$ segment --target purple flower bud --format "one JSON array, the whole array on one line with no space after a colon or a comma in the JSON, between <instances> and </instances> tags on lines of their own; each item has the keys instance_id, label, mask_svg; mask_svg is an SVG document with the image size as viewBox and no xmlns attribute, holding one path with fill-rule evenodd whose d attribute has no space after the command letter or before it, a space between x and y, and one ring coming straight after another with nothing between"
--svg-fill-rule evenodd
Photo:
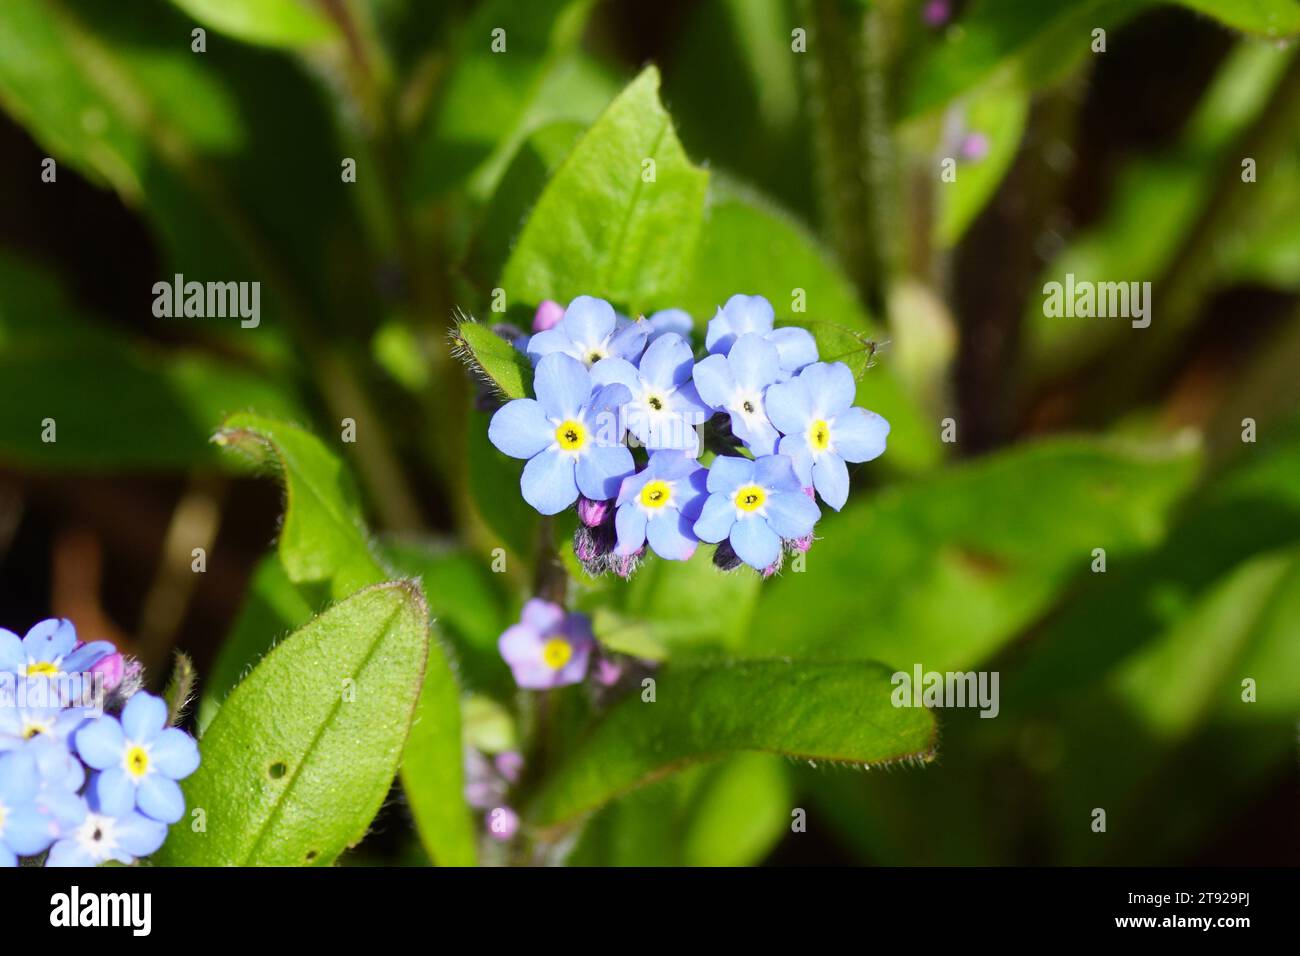
<instances>
[{"instance_id":1,"label":"purple flower bud","mask_svg":"<svg viewBox=\"0 0 1300 956\"><path fill-rule=\"evenodd\" d=\"M566 310L558 303L551 300L543 300L538 307L532 325L533 332L541 332L553 328L564 316Z\"/></svg>"},{"instance_id":2,"label":"purple flower bud","mask_svg":"<svg viewBox=\"0 0 1300 956\"><path fill-rule=\"evenodd\" d=\"M516 751L504 751L495 757L494 764L497 771L505 780L512 784L517 782L523 769L524 761L522 754Z\"/></svg>"},{"instance_id":3,"label":"purple flower bud","mask_svg":"<svg viewBox=\"0 0 1300 956\"><path fill-rule=\"evenodd\" d=\"M942 26L947 23L951 15L951 9L950 0L928 0L923 9L923 18L927 25L934 27Z\"/></svg>"},{"instance_id":4,"label":"purple flower bud","mask_svg":"<svg viewBox=\"0 0 1300 956\"><path fill-rule=\"evenodd\" d=\"M805 553L809 551L814 541L814 536L812 533L802 537L790 539L785 539L785 544L788 550L792 553Z\"/></svg>"},{"instance_id":5,"label":"purple flower bud","mask_svg":"<svg viewBox=\"0 0 1300 956\"><path fill-rule=\"evenodd\" d=\"M973 161L979 161L986 157L989 151L989 139L984 133L976 132L965 135L960 146L960 153L963 158Z\"/></svg>"},{"instance_id":6,"label":"purple flower bud","mask_svg":"<svg viewBox=\"0 0 1300 956\"><path fill-rule=\"evenodd\" d=\"M610 687L617 683L623 674L623 668L621 664L611 659L602 657L597 664L595 676L596 682L605 687Z\"/></svg>"},{"instance_id":7,"label":"purple flower bud","mask_svg":"<svg viewBox=\"0 0 1300 956\"><path fill-rule=\"evenodd\" d=\"M91 668L91 674L103 675L105 692L115 691L122 683L126 670L126 662L120 652L114 652L97 661Z\"/></svg>"},{"instance_id":8,"label":"purple flower bud","mask_svg":"<svg viewBox=\"0 0 1300 956\"><path fill-rule=\"evenodd\" d=\"M781 552L773 563L762 570L761 575L763 579L769 578L778 573L782 566L784 558L784 552Z\"/></svg>"},{"instance_id":9,"label":"purple flower bud","mask_svg":"<svg viewBox=\"0 0 1300 956\"><path fill-rule=\"evenodd\" d=\"M630 578L639 565L645 553L644 546L633 554L625 556L611 553L607 559L609 569L618 576L626 580Z\"/></svg>"},{"instance_id":10,"label":"purple flower bud","mask_svg":"<svg viewBox=\"0 0 1300 956\"><path fill-rule=\"evenodd\" d=\"M491 331L499 337L513 344L519 339L525 337L526 333L516 326L510 323L496 323L491 326Z\"/></svg>"},{"instance_id":11,"label":"purple flower bud","mask_svg":"<svg viewBox=\"0 0 1300 956\"><path fill-rule=\"evenodd\" d=\"M511 808L507 806L500 806L492 809L485 815L485 822L489 835L494 839L504 842L510 840L518 830L520 821L517 813Z\"/></svg>"},{"instance_id":12,"label":"purple flower bud","mask_svg":"<svg viewBox=\"0 0 1300 956\"><path fill-rule=\"evenodd\" d=\"M594 528L604 524L611 514L612 500L593 500L580 495L577 502L577 513L583 524L590 528Z\"/></svg>"},{"instance_id":13,"label":"purple flower bud","mask_svg":"<svg viewBox=\"0 0 1300 956\"><path fill-rule=\"evenodd\" d=\"M729 542L725 540L718 544L712 559L715 566L721 571L731 571L738 567L742 562Z\"/></svg>"}]
</instances>

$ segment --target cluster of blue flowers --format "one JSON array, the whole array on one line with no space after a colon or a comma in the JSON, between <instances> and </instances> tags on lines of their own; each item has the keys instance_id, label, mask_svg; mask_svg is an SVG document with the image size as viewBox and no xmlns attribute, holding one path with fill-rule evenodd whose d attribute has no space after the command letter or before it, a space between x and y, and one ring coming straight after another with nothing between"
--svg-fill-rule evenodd
<instances>
[{"instance_id":1,"label":"cluster of blue flowers","mask_svg":"<svg viewBox=\"0 0 1300 956\"><path fill-rule=\"evenodd\" d=\"M533 335L515 340L535 365L534 398L509 401L494 414L489 427L490 441L505 454L526 460L521 479L522 497L543 515L554 515L576 503L582 523L574 542L577 555L590 572L612 570L627 577L647 548L668 560L688 560L700 542L716 543L715 564L728 569L742 562L768 575L778 569L785 553L807 550L821 512L815 499L838 511L850 490L847 463L865 462L883 454L890 425L879 415L853 405L857 382L846 364L820 362L814 336L800 327L776 328L771 304L760 296L734 295L708 323L704 355L698 358L690 342L691 317L680 310L666 310L635 322L618 315L607 301L580 295L565 310L550 301L538 309ZM632 449L645 449L641 463Z\"/></svg>"},{"instance_id":2,"label":"cluster of blue flowers","mask_svg":"<svg viewBox=\"0 0 1300 956\"><path fill-rule=\"evenodd\" d=\"M169 826L184 814L184 798L177 782L192 773L200 763L196 742L184 731L168 726L168 708L162 699L139 691L139 668L107 642L80 643L70 620L48 619L33 626L23 638L0 628L0 866L17 866L20 859L43 857L46 866L93 866L112 860L126 865L154 852L163 844Z\"/></svg>"}]
</instances>

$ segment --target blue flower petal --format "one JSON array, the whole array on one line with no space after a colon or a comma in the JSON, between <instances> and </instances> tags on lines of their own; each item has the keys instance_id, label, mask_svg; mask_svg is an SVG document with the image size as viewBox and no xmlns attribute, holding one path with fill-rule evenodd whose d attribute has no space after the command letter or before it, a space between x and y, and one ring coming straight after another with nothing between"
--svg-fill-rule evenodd
<instances>
[{"instance_id":1,"label":"blue flower petal","mask_svg":"<svg viewBox=\"0 0 1300 956\"><path fill-rule=\"evenodd\" d=\"M772 530L783 538L798 538L809 534L820 517L820 510L812 499L803 492L783 492L771 495L766 504L767 521Z\"/></svg>"},{"instance_id":2,"label":"blue flower petal","mask_svg":"<svg viewBox=\"0 0 1300 956\"><path fill-rule=\"evenodd\" d=\"M776 453L781 435L765 418L759 419L748 418L737 412L731 412L731 425L733 433L757 456L768 456Z\"/></svg>"},{"instance_id":3,"label":"blue flower petal","mask_svg":"<svg viewBox=\"0 0 1300 956\"><path fill-rule=\"evenodd\" d=\"M654 457L652 454L649 467L637 473L624 478L620 485L619 492L615 502L616 506L620 506L638 495L645 484L650 478L655 477L651 470L654 464Z\"/></svg>"},{"instance_id":4,"label":"blue flower petal","mask_svg":"<svg viewBox=\"0 0 1300 956\"><path fill-rule=\"evenodd\" d=\"M616 315L612 307L607 301L589 296L578 296L568 305L559 326L574 344L593 345L601 343L615 330Z\"/></svg>"},{"instance_id":5,"label":"blue flower petal","mask_svg":"<svg viewBox=\"0 0 1300 956\"><path fill-rule=\"evenodd\" d=\"M17 857L4 843L0 843L0 868L12 868L17 866Z\"/></svg>"},{"instance_id":6,"label":"blue flower petal","mask_svg":"<svg viewBox=\"0 0 1300 956\"><path fill-rule=\"evenodd\" d=\"M99 811L110 816L121 816L134 810L136 799L136 787L134 782L121 766L113 766L92 777L90 788Z\"/></svg>"},{"instance_id":7,"label":"blue flower petal","mask_svg":"<svg viewBox=\"0 0 1300 956\"><path fill-rule=\"evenodd\" d=\"M797 491L803 488L794 470L792 459L784 455L768 455L755 460L754 473L755 481L761 486L770 490Z\"/></svg>"},{"instance_id":8,"label":"blue flower petal","mask_svg":"<svg viewBox=\"0 0 1300 956\"><path fill-rule=\"evenodd\" d=\"M30 754L21 751L0 756L0 803L9 806L21 805L33 799L37 792L39 781L36 771L36 762Z\"/></svg>"},{"instance_id":9,"label":"blue flower petal","mask_svg":"<svg viewBox=\"0 0 1300 956\"><path fill-rule=\"evenodd\" d=\"M737 520L730 533L729 540L737 555L746 563L758 570L764 570L776 562L781 550L781 539L762 518L755 516Z\"/></svg>"},{"instance_id":10,"label":"blue flower petal","mask_svg":"<svg viewBox=\"0 0 1300 956\"><path fill-rule=\"evenodd\" d=\"M681 496L681 502L678 508L684 516L693 521L701 515L702 509L709 496L706 486L708 473L706 469L699 467L684 482L678 481L678 492Z\"/></svg>"},{"instance_id":11,"label":"blue flower petal","mask_svg":"<svg viewBox=\"0 0 1300 956\"><path fill-rule=\"evenodd\" d=\"M5 629L0 629L0 673L16 673L26 665L26 654L20 637L16 634Z\"/></svg>"},{"instance_id":12,"label":"blue flower petal","mask_svg":"<svg viewBox=\"0 0 1300 956\"><path fill-rule=\"evenodd\" d=\"M48 619L37 623L28 631L23 640L24 650L28 656L38 661L52 661L56 658L65 656L73 650L76 642L75 629L71 621L64 619Z\"/></svg>"},{"instance_id":13,"label":"blue flower petal","mask_svg":"<svg viewBox=\"0 0 1300 956\"><path fill-rule=\"evenodd\" d=\"M657 338L646 350L640 362L639 368L642 379L656 388L665 389L676 387L689 380L694 365L693 354L690 347L681 336L670 333Z\"/></svg>"},{"instance_id":14,"label":"blue flower petal","mask_svg":"<svg viewBox=\"0 0 1300 956\"><path fill-rule=\"evenodd\" d=\"M591 381L589 372L583 364L571 356L561 353L553 353L543 357L538 364L534 380L534 390L544 412L550 417L564 419L574 418L591 396Z\"/></svg>"},{"instance_id":15,"label":"blue flower petal","mask_svg":"<svg viewBox=\"0 0 1300 956\"><path fill-rule=\"evenodd\" d=\"M546 450L529 460L524 467L520 481L521 493L526 502L543 515L552 515L564 510L576 500L578 491L574 475L574 463L571 457L554 450Z\"/></svg>"},{"instance_id":16,"label":"blue flower petal","mask_svg":"<svg viewBox=\"0 0 1300 956\"><path fill-rule=\"evenodd\" d=\"M725 305L720 308L716 316L709 323L706 335L706 349L710 353L728 354L739 336L749 333L766 334L772 330L774 323L774 312L770 303L764 297L737 294L730 297Z\"/></svg>"},{"instance_id":17,"label":"blue flower petal","mask_svg":"<svg viewBox=\"0 0 1300 956\"><path fill-rule=\"evenodd\" d=\"M691 519L674 509L666 509L661 513L656 515L647 522L647 536L650 547L657 555L667 560L687 560L693 555L697 547L698 541L693 532Z\"/></svg>"},{"instance_id":18,"label":"blue flower petal","mask_svg":"<svg viewBox=\"0 0 1300 956\"><path fill-rule=\"evenodd\" d=\"M632 501L618 508L615 518L615 526L617 541L614 553L625 556L634 554L645 544L647 520L644 512Z\"/></svg>"},{"instance_id":19,"label":"blue flower petal","mask_svg":"<svg viewBox=\"0 0 1300 956\"><path fill-rule=\"evenodd\" d=\"M801 377L782 383L772 385L764 395L764 407L774 426L784 435L802 435L807 429L813 417L813 405L806 382Z\"/></svg>"},{"instance_id":20,"label":"blue flower petal","mask_svg":"<svg viewBox=\"0 0 1300 956\"><path fill-rule=\"evenodd\" d=\"M832 428L832 439L836 452L847 461L862 462L873 460L884 452L890 428L888 421L876 413L855 406L835 418Z\"/></svg>"},{"instance_id":21,"label":"blue flower petal","mask_svg":"<svg viewBox=\"0 0 1300 956\"><path fill-rule=\"evenodd\" d=\"M591 382L595 386L614 384L621 384L629 390L629 396L640 392L642 387L639 372L631 362L619 357L609 357L596 362L590 369Z\"/></svg>"},{"instance_id":22,"label":"blue flower petal","mask_svg":"<svg viewBox=\"0 0 1300 956\"><path fill-rule=\"evenodd\" d=\"M150 818L169 824L177 822L184 813L184 799L180 786L174 781L156 773L150 773L141 780L137 790L137 800L140 811Z\"/></svg>"},{"instance_id":23,"label":"blue flower petal","mask_svg":"<svg viewBox=\"0 0 1300 956\"><path fill-rule=\"evenodd\" d=\"M159 697L142 692L138 692L131 697L123 709L121 716L122 730L128 739L137 742L147 742L153 740L167 724L168 713L166 703Z\"/></svg>"},{"instance_id":24,"label":"blue flower petal","mask_svg":"<svg viewBox=\"0 0 1300 956\"><path fill-rule=\"evenodd\" d=\"M754 462L749 459L732 456L717 456L708 471L707 488L710 493L720 493L730 496L741 485L753 480L754 472Z\"/></svg>"},{"instance_id":25,"label":"blue flower petal","mask_svg":"<svg viewBox=\"0 0 1300 956\"><path fill-rule=\"evenodd\" d=\"M193 738L183 731L175 727L165 729L155 740L151 746L150 759L153 765L163 776L175 780L183 779L193 773L199 765L200 759L197 745Z\"/></svg>"},{"instance_id":26,"label":"blue flower petal","mask_svg":"<svg viewBox=\"0 0 1300 956\"><path fill-rule=\"evenodd\" d=\"M117 651L115 645L108 641L94 641L77 648L65 658L61 666L63 671L70 674L87 672L100 660Z\"/></svg>"},{"instance_id":27,"label":"blue flower petal","mask_svg":"<svg viewBox=\"0 0 1300 956\"><path fill-rule=\"evenodd\" d=\"M693 531L700 540L712 543L717 543L727 538L736 520L736 510L730 496L726 494L716 493L710 495L704 503L700 516L694 523Z\"/></svg>"},{"instance_id":28,"label":"blue flower petal","mask_svg":"<svg viewBox=\"0 0 1300 956\"><path fill-rule=\"evenodd\" d=\"M528 341L525 351L535 366L546 355L558 352L572 355L575 351L575 346L563 329L556 327L534 334Z\"/></svg>"},{"instance_id":29,"label":"blue flower petal","mask_svg":"<svg viewBox=\"0 0 1300 956\"><path fill-rule=\"evenodd\" d=\"M578 461L576 472L577 486L586 497L598 500L614 498L617 494L622 480L634 472L635 464L629 449L621 445L593 445Z\"/></svg>"},{"instance_id":30,"label":"blue flower petal","mask_svg":"<svg viewBox=\"0 0 1300 956\"><path fill-rule=\"evenodd\" d=\"M634 323L629 326L621 329L610 339L609 346L610 354L635 363L640 359L646 345L650 329L643 323Z\"/></svg>"},{"instance_id":31,"label":"blue flower petal","mask_svg":"<svg viewBox=\"0 0 1300 956\"><path fill-rule=\"evenodd\" d=\"M797 434L793 434L782 438L778 447L779 454L790 458L801 487L812 487L812 469L813 457L805 436Z\"/></svg>"},{"instance_id":32,"label":"blue flower petal","mask_svg":"<svg viewBox=\"0 0 1300 956\"><path fill-rule=\"evenodd\" d=\"M726 357L719 355L712 355L694 365L693 378L698 394L702 401L712 409L724 409L736 390L736 381Z\"/></svg>"},{"instance_id":33,"label":"blue flower petal","mask_svg":"<svg viewBox=\"0 0 1300 956\"><path fill-rule=\"evenodd\" d=\"M739 337L726 358L736 382L741 388L758 391L775 382L780 368L776 347L756 334L747 334Z\"/></svg>"},{"instance_id":34,"label":"blue flower petal","mask_svg":"<svg viewBox=\"0 0 1300 956\"><path fill-rule=\"evenodd\" d=\"M851 406L856 394L856 382L850 369L842 362L829 363L817 363L804 368L798 378L805 383L811 397L813 409L823 418L836 417Z\"/></svg>"},{"instance_id":35,"label":"blue flower petal","mask_svg":"<svg viewBox=\"0 0 1300 956\"><path fill-rule=\"evenodd\" d=\"M115 717L104 715L92 721L77 731L74 738L77 752L85 763L96 769L104 769L121 762L125 746L125 737L121 726Z\"/></svg>"},{"instance_id":36,"label":"blue flower petal","mask_svg":"<svg viewBox=\"0 0 1300 956\"><path fill-rule=\"evenodd\" d=\"M837 511L841 509L847 500L849 488L849 477L846 465L839 455L827 452L815 458L812 471L814 487L825 503Z\"/></svg>"},{"instance_id":37,"label":"blue flower petal","mask_svg":"<svg viewBox=\"0 0 1300 956\"><path fill-rule=\"evenodd\" d=\"M20 856L31 856L42 852L52 844L57 835L51 818L37 811L35 807L28 805L15 808L7 808L4 821L3 839L5 844Z\"/></svg>"},{"instance_id":38,"label":"blue flower petal","mask_svg":"<svg viewBox=\"0 0 1300 956\"><path fill-rule=\"evenodd\" d=\"M531 399L517 399L507 403L494 414L489 424L488 437L492 444L506 455L521 459L530 459L555 441L555 429L546 415L540 403Z\"/></svg>"},{"instance_id":39,"label":"blue flower petal","mask_svg":"<svg viewBox=\"0 0 1300 956\"><path fill-rule=\"evenodd\" d=\"M119 845L133 857L143 857L152 854L162 845L167 833L167 824L150 819L139 813L131 813L117 821L116 834Z\"/></svg>"},{"instance_id":40,"label":"blue flower petal","mask_svg":"<svg viewBox=\"0 0 1300 956\"><path fill-rule=\"evenodd\" d=\"M693 330L694 324L692 317L682 309L667 309L655 312L646 319L646 323L649 327L649 343L651 344L661 336L670 333L676 334L688 341Z\"/></svg>"},{"instance_id":41,"label":"blue flower petal","mask_svg":"<svg viewBox=\"0 0 1300 956\"><path fill-rule=\"evenodd\" d=\"M798 327L784 327L768 333L765 338L776 347L778 353L780 368L789 371L796 371L812 363L817 362L819 357L815 339L808 330Z\"/></svg>"}]
</instances>

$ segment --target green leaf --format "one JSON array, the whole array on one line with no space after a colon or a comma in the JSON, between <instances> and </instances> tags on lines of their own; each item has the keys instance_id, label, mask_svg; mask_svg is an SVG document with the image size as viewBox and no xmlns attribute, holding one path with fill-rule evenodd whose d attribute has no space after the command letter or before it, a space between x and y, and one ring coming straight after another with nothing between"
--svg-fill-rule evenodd
<instances>
[{"instance_id":1,"label":"green leaf","mask_svg":"<svg viewBox=\"0 0 1300 956\"><path fill-rule=\"evenodd\" d=\"M957 175L954 182L942 182L936 192L941 208L935 222L935 239L944 248L954 247L966 230L994 195L1009 169L1019 149L1029 111L1029 97L1022 89L994 86L976 92L963 109L963 127L966 134L983 136L988 142L988 154L976 159L963 158L954 148L960 144L950 144L944 157L953 156L957 159Z\"/></svg>"},{"instance_id":2,"label":"green leaf","mask_svg":"<svg viewBox=\"0 0 1300 956\"><path fill-rule=\"evenodd\" d=\"M132 339L79 314L67 300L54 276L18 257L0 254L0 460L24 467L47 469L72 468L102 472L218 465L221 461L207 439L227 414L252 406L271 414L293 416L300 414L295 398L252 368L190 350L158 348ZM47 441L46 418L53 423L52 441Z\"/></svg>"},{"instance_id":3,"label":"green leaf","mask_svg":"<svg viewBox=\"0 0 1300 956\"><path fill-rule=\"evenodd\" d=\"M203 682L198 714L198 730L203 733L216 715L225 698L281 636L288 634L309 621L316 609L289 578L277 552L263 557L254 570L243 604L232 628L219 650L216 659Z\"/></svg>"},{"instance_id":4,"label":"green leaf","mask_svg":"<svg viewBox=\"0 0 1300 956\"><path fill-rule=\"evenodd\" d=\"M525 398L531 395L533 370L526 356L487 326L472 320L462 320L457 325L452 337L453 350L476 375L491 386L504 400Z\"/></svg>"},{"instance_id":5,"label":"green leaf","mask_svg":"<svg viewBox=\"0 0 1300 956\"><path fill-rule=\"evenodd\" d=\"M156 859L164 865L327 865L362 838L388 792L397 769L421 687L429 644L427 609L417 586L397 581L364 590L334 606L274 649L230 696L202 739L200 769L183 784L189 809L205 811L206 827L201 833L188 826L174 827Z\"/></svg>"},{"instance_id":6,"label":"green leaf","mask_svg":"<svg viewBox=\"0 0 1300 956\"><path fill-rule=\"evenodd\" d=\"M477 858L475 826L464 798L463 758L459 691L450 667L429 668L422 688L411 731L402 760L401 780L420 839L432 861L439 866L474 866Z\"/></svg>"},{"instance_id":7,"label":"green leaf","mask_svg":"<svg viewBox=\"0 0 1300 956\"><path fill-rule=\"evenodd\" d=\"M315 8L303 0L170 0L173 4L205 26L243 41L270 46L295 48L328 42L336 38L338 34L333 24Z\"/></svg>"},{"instance_id":8,"label":"green leaf","mask_svg":"<svg viewBox=\"0 0 1300 956\"><path fill-rule=\"evenodd\" d=\"M707 776L694 795L683 845L685 865L719 867L749 866L762 860L789 830L792 819L793 797L785 764L781 759L766 754L742 753L729 758L706 770Z\"/></svg>"},{"instance_id":9,"label":"green leaf","mask_svg":"<svg viewBox=\"0 0 1300 956\"><path fill-rule=\"evenodd\" d=\"M939 459L940 444L930 419L907 392L890 363L882 358L876 368L866 370L873 353L872 343L886 337L867 315L851 285L829 254L803 224L754 192L721 176L715 176L710 185L706 221L689 283L682 291L677 302L702 326L733 293L764 295L773 305L780 325L797 324L812 331L824 361L845 361L859 377L857 402L883 415L891 423L890 450L882 461L906 470L928 467ZM801 290L803 311L794 312L797 290Z\"/></svg>"},{"instance_id":10,"label":"green leaf","mask_svg":"<svg viewBox=\"0 0 1300 956\"><path fill-rule=\"evenodd\" d=\"M1300 34L1300 6L1292 0L1217 0L1172 0L1179 5L1213 17L1229 27L1271 39L1282 39Z\"/></svg>"},{"instance_id":11,"label":"green leaf","mask_svg":"<svg viewBox=\"0 0 1300 956\"><path fill-rule=\"evenodd\" d=\"M615 797L693 762L711 759L732 751L766 751L813 761L862 765L928 760L933 755L935 726L931 714L925 710L893 707L889 671L881 665L862 661L825 664L778 661L746 661L713 667L672 667L656 674L656 701L647 703L636 693L617 704L545 783L526 814L533 824L547 828L571 822Z\"/></svg>"},{"instance_id":12,"label":"green leaf","mask_svg":"<svg viewBox=\"0 0 1300 956\"><path fill-rule=\"evenodd\" d=\"M536 0L522 5L514 0L489 0L477 5L452 43L455 59L438 102L415 142L411 191L417 201L431 199L462 185L476 200L488 197L517 146L535 129L553 120L592 121L616 91L600 70L577 49L592 4L591 0ZM505 52L495 52L492 47L496 39L504 40Z\"/></svg>"},{"instance_id":13,"label":"green leaf","mask_svg":"<svg viewBox=\"0 0 1300 956\"><path fill-rule=\"evenodd\" d=\"M883 492L823 518L803 573L786 573L764 587L745 652L753 654L877 659L900 665L922 662L928 670L959 669L985 659L1048 608L1072 579L1088 574L1093 548L1104 547L1112 566L1128 552L1157 545L1165 529L1167 511L1194 479L1197 458L1186 447L1134 450L1117 444L1082 440L1060 440L1021 447Z\"/></svg>"},{"instance_id":14,"label":"green leaf","mask_svg":"<svg viewBox=\"0 0 1300 956\"><path fill-rule=\"evenodd\" d=\"M345 465L319 439L294 425L255 415L243 414L230 417L212 440L221 446L244 453L256 463L274 466L285 484L286 512L278 544L280 557L289 579L296 584L327 582L335 599L390 576L373 551L364 525L356 485Z\"/></svg>"},{"instance_id":15,"label":"green leaf","mask_svg":"<svg viewBox=\"0 0 1300 956\"><path fill-rule=\"evenodd\" d=\"M1052 84L1091 55L1092 31L1098 27L1110 32L1151 4L1146 0L1058 0L1046 6L1039 0L979 0L960 16L957 26L945 32L943 40L925 51L906 66L902 113L905 119L937 109L966 92L986 83L1005 84L1036 90Z\"/></svg>"},{"instance_id":16,"label":"green leaf","mask_svg":"<svg viewBox=\"0 0 1300 956\"><path fill-rule=\"evenodd\" d=\"M549 298L565 304L581 293L600 296L637 312L675 303L687 276L699 233L708 173L691 165L673 131L670 118L658 100L659 74L650 66L626 88L578 142L541 195L506 264L501 284L512 300L533 304Z\"/></svg>"},{"instance_id":17,"label":"green leaf","mask_svg":"<svg viewBox=\"0 0 1300 956\"><path fill-rule=\"evenodd\" d=\"M176 726L183 721L193 698L196 676L196 672L192 661L188 655L178 649L174 654L174 668L163 695L167 705L169 725Z\"/></svg>"}]
</instances>

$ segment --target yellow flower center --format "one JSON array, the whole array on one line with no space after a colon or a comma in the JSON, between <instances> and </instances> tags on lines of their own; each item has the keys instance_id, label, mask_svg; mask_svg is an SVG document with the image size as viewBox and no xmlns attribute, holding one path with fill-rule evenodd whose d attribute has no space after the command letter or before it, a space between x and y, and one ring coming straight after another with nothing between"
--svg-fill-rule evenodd
<instances>
[{"instance_id":1,"label":"yellow flower center","mask_svg":"<svg viewBox=\"0 0 1300 956\"><path fill-rule=\"evenodd\" d=\"M42 661L29 664L27 667L25 676L57 676L60 672L58 667L54 662Z\"/></svg>"},{"instance_id":2,"label":"yellow flower center","mask_svg":"<svg viewBox=\"0 0 1300 956\"><path fill-rule=\"evenodd\" d=\"M52 734L52 722L47 722L43 723L27 719L24 723L22 731L22 735L24 739L30 739L42 733L48 734Z\"/></svg>"},{"instance_id":3,"label":"yellow flower center","mask_svg":"<svg viewBox=\"0 0 1300 956\"><path fill-rule=\"evenodd\" d=\"M580 422L571 419L561 422L555 431L556 441L561 449L567 451L576 451L582 449L587 444L587 434L585 426Z\"/></svg>"},{"instance_id":4,"label":"yellow flower center","mask_svg":"<svg viewBox=\"0 0 1300 956\"><path fill-rule=\"evenodd\" d=\"M545 664L553 670L558 670L564 667L572 657L572 646L562 638L555 637L548 640L543 646L542 657Z\"/></svg>"},{"instance_id":5,"label":"yellow flower center","mask_svg":"<svg viewBox=\"0 0 1300 956\"><path fill-rule=\"evenodd\" d=\"M767 495L766 491L758 485L751 484L742 486L736 490L734 501L737 509L747 512L753 512L762 507L765 502Z\"/></svg>"},{"instance_id":6,"label":"yellow flower center","mask_svg":"<svg viewBox=\"0 0 1300 956\"><path fill-rule=\"evenodd\" d=\"M670 503L672 495L672 486L664 480L652 480L645 484L640 493L640 501L643 507L654 510L662 508Z\"/></svg>"},{"instance_id":7,"label":"yellow flower center","mask_svg":"<svg viewBox=\"0 0 1300 956\"><path fill-rule=\"evenodd\" d=\"M144 776L149 768L149 756L145 749L139 745L133 745L126 751L125 766L129 774L137 778Z\"/></svg>"},{"instance_id":8,"label":"yellow flower center","mask_svg":"<svg viewBox=\"0 0 1300 956\"><path fill-rule=\"evenodd\" d=\"M830 429L828 424L825 420L817 419L811 423L808 433L808 441L811 448L817 451L824 451L830 445Z\"/></svg>"}]
</instances>

